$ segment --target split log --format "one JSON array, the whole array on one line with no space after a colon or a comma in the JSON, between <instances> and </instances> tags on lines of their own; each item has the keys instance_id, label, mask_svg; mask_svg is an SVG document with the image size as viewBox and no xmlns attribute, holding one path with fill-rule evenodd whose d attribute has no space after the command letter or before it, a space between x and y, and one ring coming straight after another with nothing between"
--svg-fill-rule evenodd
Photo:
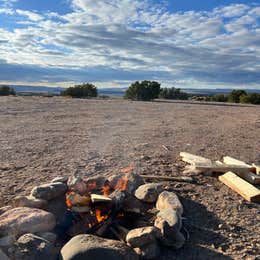
<instances>
[{"instance_id":1,"label":"split log","mask_svg":"<svg viewBox=\"0 0 260 260\"><path fill-rule=\"evenodd\" d=\"M95 194L91 194L91 199L92 203L104 202L108 202L112 201L111 198L101 195Z\"/></svg>"},{"instance_id":2,"label":"split log","mask_svg":"<svg viewBox=\"0 0 260 260\"><path fill-rule=\"evenodd\" d=\"M224 174L220 176L219 175L219 180L229 187L230 188L235 191L248 201L253 202L260 202L260 190L258 189L254 186L241 178L234 173L232 172L228 172Z\"/></svg>"},{"instance_id":3,"label":"split log","mask_svg":"<svg viewBox=\"0 0 260 260\"><path fill-rule=\"evenodd\" d=\"M252 164L256 171L256 175L260 176L260 166L253 163L254 164Z\"/></svg>"},{"instance_id":4,"label":"split log","mask_svg":"<svg viewBox=\"0 0 260 260\"><path fill-rule=\"evenodd\" d=\"M76 206L72 206L71 209L73 212L82 213L90 212L91 210L92 209L88 206L80 206L82 207Z\"/></svg>"},{"instance_id":5,"label":"split log","mask_svg":"<svg viewBox=\"0 0 260 260\"><path fill-rule=\"evenodd\" d=\"M84 205L82 206L89 205L90 205L91 201L91 200L90 196L82 196L75 192L70 192L70 193L66 195L66 197L67 203L71 205L71 206L80 205Z\"/></svg>"},{"instance_id":6,"label":"split log","mask_svg":"<svg viewBox=\"0 0 260 260\"><path fill-rule=\"evenodd\" d=\"M140 175L143 179L148 180L146 179L153 180L170 181L183 182L194 183L194 179L191 177L187 176L171 177L167 176L151 175Z\"/></svg>"},{"instance_id":7,"label":"split log","mask_svg":"<svg viewBox=\"0 0 260 260\"><path fill-rule=\"evenodd\" d=\"M223 158L223 162L226 164L241 165L251 167L251 166L243 161L238 160L229 156L224 156Z\"/></svg>"},{"instance_id":8,"label":"split log","mask_svg":"<svg viewBox=\"0 0 260 260\"><path fill-rule=\"evenodd\" d=\"M203 163L210 164L211 162L211 160L210 159L199 156L184 152L181 152L180 155L181 156L183 161L191 164L197 163L200 162L198 163Z\"/></svg>"}]
</instances>

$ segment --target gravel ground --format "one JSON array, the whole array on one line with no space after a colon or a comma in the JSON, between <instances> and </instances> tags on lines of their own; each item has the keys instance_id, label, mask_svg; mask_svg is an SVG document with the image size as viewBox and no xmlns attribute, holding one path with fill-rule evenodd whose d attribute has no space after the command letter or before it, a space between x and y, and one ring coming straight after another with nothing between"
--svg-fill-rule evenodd
<instances>
[{"instance_id":1,"label":"gravel ground","mask_svg":"<svg viewBox=\"0 0 260 260\"><path fill-rule=\"evenodd\" d=\"M134 162L139 172L143 174L163 174L169 176L181 176L184 164L179 157L179 152L186 151L216 160L227 155L249 162L260 163L260 106L254 106L185 102L132 102L119 99L103 100L80 100L57 97L50 98L36 97L0 97L0 184L1 206L11 203L13 196L29 193L32 187L46 182L59 175L70 175L78 168L91 174L106 174ZM260 210L259 205L246 202L238 195L219 182L216 178L198 175L194 177L198 184L167 183L180 197L185 209L183 222L190 238L182 249L176 252L168 251L163 252L162 259L254 259L259 256ZM168 151L162 147L167 145Z\"/></svg>"}]
</instances>

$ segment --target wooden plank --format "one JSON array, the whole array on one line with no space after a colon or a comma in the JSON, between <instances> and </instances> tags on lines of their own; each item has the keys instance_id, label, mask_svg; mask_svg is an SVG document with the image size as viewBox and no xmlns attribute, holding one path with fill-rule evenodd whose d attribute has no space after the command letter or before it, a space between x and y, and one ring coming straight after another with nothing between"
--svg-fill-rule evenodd
<instances>
[{"instance_id":1,"label":"wooden plank","mask_svg":"<svg viewBox=\"0 0 260 260\"><path fill-rule=\"evenodd\" d=\"M224 156L223 158L223 162L226 164L241 165L245 165L249 167L251 167L251 166L243 161L241 161L229 156Z\"/></svg>"},{"instance_id":2,"label":"wooden plank","mask_svg":"<svg viewBox=\"0 0 260 260\"><path fill-rule=\"evenodd\" d=\"M181 156L183 161L188 163L193 164L197 162L204 163L211 163L211 160L210 159L199 156L184 152L181 152L180 155Z\"/></svg>"},{"instance_id":3,"label":"wooden plank","mask_svg":"<svg viewBox=\"0 0 260 260\"><path fill-rule=\"evenodd\" d=\"M260 177L260 166L253 163L252 165L255 169L256 171L256 175L259 175Z\"/></svg>"},{"instance_id":4,"label":"wooden plank","mask_svg":"<svg viewBox=\"0 0 260 260\"><path fill-rule=\"evenodd\" d=\"M251 172L247 173L238 173L238 175L252 184L260 184L260 176L258 176L255 174ZM244 162L228 156L224 156L223 159L224 163L229 164L235 164L249 167L256 168L255 165L252 165L252 166Z\"/></svg>"},{"instance_id":5,"label":"wooden plank","mask_svg":"<svg viewBox=\"0 0 260 260\"><path fill-rule=\"evenodd\" d=\"M108 197L102 195L94 194L89 195L91 196L91 199L92 203L104 202L108 202L112 201L112 199Z\"/></svg>"},{"instance_id":6,"label":"wooden plank","mask_svg":"<svg viewBox=\"0 0 260 260\"><path fill-rule=\"evenodd\" d=\"M253 168L252 166L242 165L224 164L221 165L217 163L207 164L199 163L195 163L194 166L196 170L203 172L208 172L208 171L224 173L230 171L235 172L238 174L250 173Z\"/></svg>"},{"instance_id":7,"label":"wooden plank","mask_svg":"<svg viewBox=\"0 0 260 260\"><path fill-rule=\"evenodd\" d=\"M260 202L260 190L258 189L254 186L241 178L234 173L232 172L228 172L224 174L220 176L219 175L219 180L229 187L230 188L239 194L248 201L253 202Z\"/></svg>"}]
</instances>

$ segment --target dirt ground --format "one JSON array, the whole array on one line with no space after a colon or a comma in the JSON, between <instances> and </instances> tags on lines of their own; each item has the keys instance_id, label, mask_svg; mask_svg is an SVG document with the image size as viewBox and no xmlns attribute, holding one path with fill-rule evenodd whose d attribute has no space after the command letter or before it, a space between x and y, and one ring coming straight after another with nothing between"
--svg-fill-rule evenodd
<instances>
[{"instance_id":1,"label":"dirt ground","mask_svg":"<svg viewBox=\"0 0 260 260\"><path fill-rule=\"evenodd\" d=\"M10 203L15 195L29 194L32 187L46 182L57 176L71 174L78 168L91 174L102 174L110 172L134 162L139 172L143 174L163 174L169 176L180 176L185 165L179 158L179 152L186 151L216 160L227 155L249 162L260 163L260 106L253 106L218 104L206 104L183 102L132 102L119 99L107 100L80 100L57 97L50 98L36 97L0 97L0 206ZM161 259L255 259L259 257L260 211L259 205L247 202L213 177L195 175L196 184L176 183L166 183L179 195L184 207L184 226L190 236L184 247L176 252L165 250ZM168 150L164 149L162 145L167 146Z\"/></svg>"}]
</instances>

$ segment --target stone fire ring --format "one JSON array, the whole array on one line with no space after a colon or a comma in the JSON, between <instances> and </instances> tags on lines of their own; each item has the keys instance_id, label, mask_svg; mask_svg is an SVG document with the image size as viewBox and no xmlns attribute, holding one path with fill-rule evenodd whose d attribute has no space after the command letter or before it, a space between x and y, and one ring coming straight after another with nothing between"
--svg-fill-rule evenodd
<instances>
[{"instance_id":1,"label":"stone fire ring","mask_svg":"<svg viewBox=\"0 0 260 260\"><path fill-rule=\"evenodd\" d=\"M69 178L63 177L57 177L50 183L33 188L29 196L19 196L14 199L13 205L0 208L0 259L6 260L11 259L23 260L44 259L53 260L57 259L70 260L90 259L103 260L105 255L106 260L115 259L119 260L152 259L158 259L161 251L165 246L176 250L182 247L185 242L185 238L181 232L183 207L177 195L173 192L165 191L163 185L158 183L145 184L142 177L130 171L119 173L108 178L100 177L73 176ZM132 225L130 230L120 226L116 216L115 222L111 214L106 217L102 216L101 220L97 221L97 205L106 208L107 203L112 203L114 209L118 204L118 194L120 194L120 212L128 226ZM68 205L68 197L72 194L76 195L77 202L69 201L74 205ZM96 192L107 192L107 198ZM93 215L95 211L93 226L89 220ZM108 240L107 233L114 238ZM117 233L113 225L118 227Z\"/></svg>"}]
</instances>

